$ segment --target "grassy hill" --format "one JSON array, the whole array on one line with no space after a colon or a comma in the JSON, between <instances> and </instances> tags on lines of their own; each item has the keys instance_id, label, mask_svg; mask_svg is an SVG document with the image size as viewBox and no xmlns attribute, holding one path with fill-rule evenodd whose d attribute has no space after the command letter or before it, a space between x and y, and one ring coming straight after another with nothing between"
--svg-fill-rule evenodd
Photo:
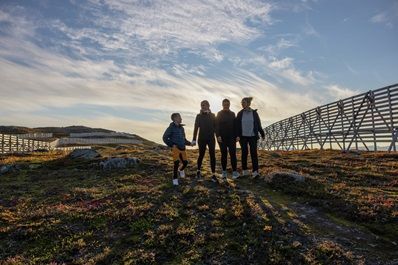
<instances>
[{"instance_id":1,"label":"grassy hill","mask_svg":"<svg viewBox=\"0 0 398 265\"><path fill-rule=\"evenodd\" d=\"M171 160L168 150L160 150L146 146L133 146L122 148L100 146L96 148L104 157L115 156L139 157L143 162L136 167L108 172L101 171L98 166L99 159L86 161L70 159L62 153L40 153L23 156L0 157L0 164L19 164L19 171L0 176L0 264L235 264L396 264L398 260L397 244L398 232L398 154L380 153L343 153L335 151L260 152L260 172L266 177L254 180L244 178L219 184L209 182L208 162L204 162L205 178L200 180L194 179L197 150L188 151L190 165L180 187L174 188L171 184ZM300 173L306 177L305 182L299 183L282 174L269 182L267 176L274 172L291 172Z\"/></svg>"}]
</instances>

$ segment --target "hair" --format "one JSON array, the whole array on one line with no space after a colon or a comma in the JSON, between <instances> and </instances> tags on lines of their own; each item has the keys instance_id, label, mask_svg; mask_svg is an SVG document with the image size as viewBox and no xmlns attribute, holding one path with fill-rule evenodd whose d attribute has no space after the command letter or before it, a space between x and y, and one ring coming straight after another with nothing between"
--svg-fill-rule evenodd
<instances>
[{"instance_id":1,"label":"hair","mask_svg":"<svg viewBox=\"0 0 398 265\"><path fill-rule=\"evenodd\" d=\"M225 98L222 102L222 103L226 102L230 103L230 100Z\"/></svg>"},{"instance_id":2,"label":"hair","mask_svg":"<svg viewBox=\"0 0 398 265\"><path fill-rule=\"evenodd\" d=\"M171 120L174 121L174 120L177 116L181 116L180 113L175 113L171 114Z\"/></svg>"},{"instance_id":3,"label":"hair","mask_svg":"<svg viewBox=\"0 0 398 265\"><path fill-rule=\"evenodd\" d=\"M250 106L252 99L253 101L253 97L246 97L242 99L242 101L246 101Z\"/></svg>"},{"instance_id":4,"label":"hair","mask_svg":"<svg viewBox=\"0 0 398 265\"><path fill-rule=\"evenodd\" d=\"M208 104L206 105L210 106L209 102L207 100L203 100L202 102L201 100L201 105L204 104Z\"/></svg>"}]
</instances>

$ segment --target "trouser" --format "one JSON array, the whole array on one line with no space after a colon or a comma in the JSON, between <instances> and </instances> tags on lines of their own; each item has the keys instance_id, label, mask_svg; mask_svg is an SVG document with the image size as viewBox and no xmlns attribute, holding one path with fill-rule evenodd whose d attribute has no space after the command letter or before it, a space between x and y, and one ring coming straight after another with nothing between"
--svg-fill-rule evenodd
<instances>
[{"instance_id":1,"label":"trouser","mask_svg":"<svg viewBox=\"0 0 398 265\"><path fill-rule=\"evenodd\" d=\"M258 165L257 144L257 138L256 136L250 137L244 137L244 136L240 138L240 143L242 154L241 160L242 162L242 168L243 170L247 170L247 164L248 150L248 146L249 144L250 153L252 164L252 170L254 171L258 171Z\"/></svg>"},{"instance_id":2,"label":"trouser","mask_svg":"<svg viewBox=\"0 0 398 265\"><path fill-rule=\"evenodd\" d=\"M237 165L236 148L236 142L234 138L222 138L222 142L218 143L220 148L221 154L221 160L222 170L226 172L227 164L227 160L228 152L229 152L232 169L234 171L238 170L237 169Z\"/></svg>"},{"instance_id":3,"label":"trouser","mask_svg":"<svg viewBox=\"0 0 398 265\"><path fill-rule=\"evenodd\" d=\"M213 138L211 139L200 139L198 140L199 152L199 156L197 162L197 169L200 170L201 170L201 168L206 149L206 147L207 145L209 149L210 161L211 165L211 169L212 173L215 173L216 162L215 151L215 139Z\"/></svg>"},{"instance_id":4,"label":"trouser","mask_svg":"<svg viewBox=\"0 0 398 265\"><path fill-rule=\"evenodd\" d=\"M184 170L188 164L188 162L185 150L181 150L174 146L172 149L172 154L174 162L173 175L173 179L177 179L178 178L177 171L180 170ZM180 160L182 163L182 165L180 169L179 168Z\"/></svg>"}]
</instances>

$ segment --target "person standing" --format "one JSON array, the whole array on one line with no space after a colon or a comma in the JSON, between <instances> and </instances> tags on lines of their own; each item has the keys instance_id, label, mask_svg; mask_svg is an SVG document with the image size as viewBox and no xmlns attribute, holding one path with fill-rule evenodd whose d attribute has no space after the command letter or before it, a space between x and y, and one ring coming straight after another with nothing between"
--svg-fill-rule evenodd
<instances>
[{"instance_id":1,"label":"person standing","mask_svg":"<svg viewBox=\"0 0 398 265\"><path fill-rule=\"evenodd\" d=\"M237 171L236 145L236 140L235 117L235 113L230 110L230 102L228 99L224 99L222 102L223 109L217 113L216 122L216 131L217 141L219 145L221 153L222 177L224 181L227 180L227 157L229 152L232 170L233 170L232 177L234 179L238 178L239 174Z\"/></svg>"},{"instance_id":2,"label":"person standing","mask_svg":"<svg viewBox=\"0 0 398 265\"><path fill-rule=\"evenodd\" d=\"M192 143L196 144L197 135L198 137L199 156L197 162L197 177L200 178L202 177L201 170L203 159L206 151L206 147L209 147L209 152L211 168L212 175L211 180L214 182L218 182L218 181L215 175L216 162L215 151L215 132L216 122L215 115L211 111L209 101L205 100L201 102L201 108L200 112L196 117L195 122L193 139ZM198 134L198 129L199 131L199 137Z\"/></svg>"},{"instance_id":3,"label":"person standing","mask_svg":"<svg viewBox=\"0 0 398 265\"><path fill-rule=\"evenodd\" d=\"M170 116L172 121L169 126L164 133L163 138L164 143L171 148L173 160L174 167L173 168L173 178L172 182L174 186L179 186L178 177L184 178L185 174L184 170L188 164L186 152L186 145L191 145L191 142L188 141L185 136L184 124L182 124L182 119L180 113L174 113ZM182 166L180 168L180 161L182 162Z\"/></svg>"},{"instance_id":4,"label":"person standing","mask_svg":"<svg viewBox=\"0 0 398 265\"><path fill-rule=\"evenodd\" d=\"M250 107L253 97L244 97L241 102L242 106L242 110L237 114L236 123L237 139L240 143L242 154L241 160L242 162L242 175L247 177L248 173L247 161L248 153L248 147L249 145L251 159L252 163L252 179L257 178L259 175L258 171L259 167L258 164L257 143L259 139L259 132L263 140L265 138L265 134L262 128L260 118L256 110L254 110Z\"/></svg>"}]
</instances>

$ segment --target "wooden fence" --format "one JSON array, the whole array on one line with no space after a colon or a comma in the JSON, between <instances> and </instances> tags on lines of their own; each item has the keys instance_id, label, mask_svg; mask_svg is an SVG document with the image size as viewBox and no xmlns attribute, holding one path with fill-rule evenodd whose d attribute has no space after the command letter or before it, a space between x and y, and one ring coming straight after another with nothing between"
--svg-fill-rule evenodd
<instances>
[{"instance_id":1,"label":"wooden fence","mask_svg":"<svg viewBox=\"0 0 398 265\"><path fill-rule=\"evenodd\" d=\"M90 149L90 146L82 146L60 147L54 145L54 142L49 142L22 138L16 135L0 134L0 138L1 142L0 147L0 154L4 154L21 153L31 152L39 150L49 150L47 151L55 150L68 151L76 149Z\"/></svg>"},{"instance_id":2,"label":"wooden fence","mask_svg":"<svg viewBox=\"0 0 398 265\"><path fill-rule=\"evenodd\" d=\"M376 151L381 150L396 151L397 140L398 136L398 84L393 85L374 90L309 110L305 112L272 124L264 129L266 135L265 140L259 142L259 148L269 150L298 150L319 148L340 149L345 151L353 149L358 150Z\"/></svg>"}]
</instances>

